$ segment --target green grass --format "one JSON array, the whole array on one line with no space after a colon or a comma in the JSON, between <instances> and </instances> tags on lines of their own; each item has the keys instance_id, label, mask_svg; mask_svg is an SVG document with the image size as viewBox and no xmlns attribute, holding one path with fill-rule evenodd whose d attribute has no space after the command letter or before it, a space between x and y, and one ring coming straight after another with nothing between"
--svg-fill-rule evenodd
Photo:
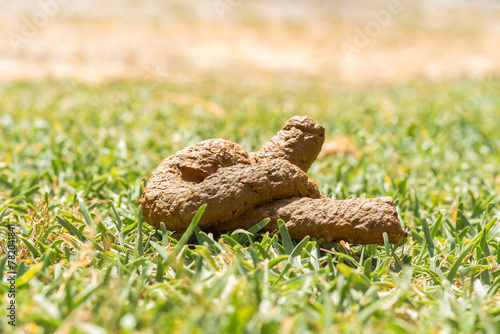
<instances>
[{"instance_id":1,"label":"green grass","mask_svg":"<svg viewBox=\"0 0 500 334\"><path fill-rule=\"evenodd\" d=\"M0 242L5 247L8 223L18 225L17 330L27 333L51 333L58 329L63 333L275 333L408 333L497 333L500 326L500 224L494 224L499 212L500 164L500 79L466 80L439 83L419 82L405 85L353 90L308 84L287 85L278 83L265 87L214 82L175 84L112 83L98 86L49 81L0 85ZM161 159L184 147L204 139L219 137L238 142L252 151L270 138L290 116L307 114L326 127L328 136L350 135L359 151L358 158L348 154L320 156L309 172L324 194L335 198L393 196L410 238L402 246L327 244L317 239L290 242L282 226L283 239L274 234L240 231L218 237L200 231L193 220L192 230L183 236L164 229L156 231L140 219L139 199L143 184ZM226 116L217 117L199 105L181 106L166 102L162 94L168 90L211 100L226 109ZM0 290L2 302L0 332L14 331L6 322L7 282L3 274ZM0 257L0 274L6 270L6 255Z\"/></svg>"}]
</instances>

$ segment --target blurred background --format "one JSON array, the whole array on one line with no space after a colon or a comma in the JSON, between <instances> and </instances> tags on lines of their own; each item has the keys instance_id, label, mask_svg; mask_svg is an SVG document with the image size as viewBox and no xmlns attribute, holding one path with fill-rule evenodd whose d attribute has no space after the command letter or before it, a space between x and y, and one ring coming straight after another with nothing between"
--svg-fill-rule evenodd
<instances>
[{"instance_id":1,"label":"blurred background","mask_svg":"<svg viewBox=\"0 0 500 334\"><path fill-rule=\"evenodd\" d=\"M214 79L237 83L264 84L270 80L288 82L314 81L321 84L337 84L350 87L390 84L415 80L444 80L466 77L479 78L500 73L500 0L370 1L331 1L193 0L187 1L77 0L0 0L0 81L27 81L47 78L76 80L91 83L128 79L160 82L165 81L188 82Z\"/></svg>"}]
</instances>

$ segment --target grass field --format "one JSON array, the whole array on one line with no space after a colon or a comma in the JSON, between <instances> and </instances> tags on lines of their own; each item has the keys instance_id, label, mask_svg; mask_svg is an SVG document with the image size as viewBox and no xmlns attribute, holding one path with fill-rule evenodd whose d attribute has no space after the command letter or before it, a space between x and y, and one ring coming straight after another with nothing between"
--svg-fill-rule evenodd
<instances>
[{"instance_id":1,"label":"grass field","mask_svg":"<svg viewBox=\"0 0 500 334\"><path fill-rule=\"evenodd\" d=\"M444 82L420 82L354 90L303 83L287 84L276 82L264 87L216 82L146 84L132 81L89 86L68 81L48 81L0 84L0 241L2 248L0 260L1 332L36 333L339 333L498 333L500 326L500 223L494 224L499 213L500 164L500 78L467 79ZM213 237L195 229L193 235L154 230L140 219L138 200L147 177L165 156L203 139L219 137L238 142L251 151L269 139L290 116L309 115L325 127L329 138L346 136L353 142L358 154L321 155L309 172L324 195L336 198L394 196L402 222L411 235L403 245L364 246L323 243L320 239L295 243L276 235L242 232ZM10 303L7 254L8 224L15 224L17 236L16 327L9 326L6 307Z\"/></svg>"}]
</instances>

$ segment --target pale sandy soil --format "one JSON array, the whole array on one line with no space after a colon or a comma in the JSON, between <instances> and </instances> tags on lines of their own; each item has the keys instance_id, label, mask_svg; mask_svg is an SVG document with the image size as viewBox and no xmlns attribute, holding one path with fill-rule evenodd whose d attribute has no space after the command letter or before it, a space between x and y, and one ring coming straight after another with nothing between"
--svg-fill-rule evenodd
<instances>
[{"instance_id":1,"label":"pale sandy soil","mask_svg":"<svg viewBox=\"0 0 500 334\"><path fill-rule=\"evenodd\" d=\"M500 1L487 0L474 2L458 0L412 1L401 1L397 11L391 12L387 1L295 1L193 0L189 1L73 0L0 0L0 81L71 78L92 83L121 79L133 79L163 81L172 80L192 81L215 77L219 80L258 82L278 80L315 80L358 86L402 82L420 78L437 80L462 77L479 77L500 73ZM377 23L376 13L382 11L391 15Z\"/></svg>"}]
</instances>

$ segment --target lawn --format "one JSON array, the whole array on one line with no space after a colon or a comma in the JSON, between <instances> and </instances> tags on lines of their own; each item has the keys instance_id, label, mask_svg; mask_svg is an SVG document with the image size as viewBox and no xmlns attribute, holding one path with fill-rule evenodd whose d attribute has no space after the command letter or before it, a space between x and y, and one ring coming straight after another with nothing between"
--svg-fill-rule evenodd
<instances>
[{"instance_id":1,"label":"lawn","mask_svg":"<svg viewBox=\"0 0 500 334\"><path fill-rule=\"evenodd\" d=\"M1 311L0 332L39 333L311 333L497 333L500 326L500 223L495 223L499 212L500 164L500 78L436 82L420 81L354 90L305 82L275 82L262 86L211 81L172 83L115 82L91 86L67 81L48 81L0 84L0 277ZM309 115L326 128L328 138L349 137L357 151L320 156L308 172L324 195L335 198L393 196L402 222L410 236L402 245L361 246L343 243L328 244L316 239L290 243L285 235L240 231L229 235L213 236L195 229L192 235L164 230L157 231L141 220L138 200L149 175L163 158L186 146L208 138L226 138L254 151L271 137L293 115ZM10 326L6 305L10 305L7 249L10 225L15 224L16 327Z\"/></svg>"}]
</instances>

